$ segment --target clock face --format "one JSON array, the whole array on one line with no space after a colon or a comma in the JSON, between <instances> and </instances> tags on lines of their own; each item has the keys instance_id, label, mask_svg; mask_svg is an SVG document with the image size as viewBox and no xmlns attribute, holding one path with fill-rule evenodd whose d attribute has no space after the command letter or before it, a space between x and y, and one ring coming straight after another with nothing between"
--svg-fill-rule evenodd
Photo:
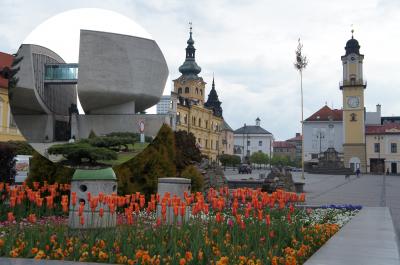
<instances>
[{"instance_id":1,"label":"clock face","mask_svg":"<svg viewBox=\"0 0 400 265\"><path fill-rule=\"evenodd\" d=\"M360 100L358 96L351 96L347 98L347 102L349 107L351 108L355 108L359 107L360 103Z\"/></svg>"}]
</instances>

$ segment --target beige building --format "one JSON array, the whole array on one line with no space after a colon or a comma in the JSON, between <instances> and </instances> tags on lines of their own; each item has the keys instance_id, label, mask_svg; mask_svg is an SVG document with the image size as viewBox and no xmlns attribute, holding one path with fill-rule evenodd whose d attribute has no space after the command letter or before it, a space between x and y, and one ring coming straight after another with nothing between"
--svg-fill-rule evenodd
<instances>
[{"instance_id":1,"label":"beige building","mask_svg":"<svg viewBox=\"0 0 400 265\"><path fill-rule=\"evenodd\" d=\"M222 142L221 140L222 146L222 154L227 154L232 155L234 154L233 149L234 151L234 132L232 128L225 122L227 121L223 121L223 124L221 136Z\"/></svg>"},{"instance_id":2,"label":"beige building","mask_svg":"<svg viewBox=\"0 0 400 265\"><path fill-rule=\"evenodd\" d=\"M389 123L381 125L366 125L366 135L367 157L367 165L369 172L374 173L383 173L388 172L392 174L398 174L400 171L400 124L396 123Z\"/></svg>"},{"instance_id":3,"label":"beige building","mask_svg":"<svg viewBox=\"0 0 400 265\"><path fill-rule=\"evenodd\" d=\"M218 98L215 88L215 84L214 79L207 101L205 101L206 83L203 78L197 75L202 71L195 61L195 53L194 42L192 38L192 32L190 29L190 36L187 42L186 54L186 58L183 65L178 68L182 75L174 80L174 89L173 93L177 93L176 130L184 130L188 132L193 133L196 138L199 147L203 155L207 156L211 161L215 161L218 155L222 153L223 149L222 140L222 134L223 122L221 103Z\"/></svg>"},{"instance_id":4,"label":"beige building","mask_svg":"<svg viewBox=\"0 0 400 265\"><path fill-rule=\"evenodd\" d=\"M12 140L25 140L18 129L12 117L9 104L8 91L8 80L4 79L5 78L0 77L0 142ZM0 53L0 69L11 66L13 60L13 56L5 53Z\"/></svg>"},{"instance_id":5,"label":"beige building","mask_svg":"<svg viewBox=\"0 0 400 265\"><path fill-rule=\"evenodd\" d=\"M274 157L278 156L279 157L287 157L290 161L294 161L296 158L296 145L287 141L274 141L273 144L273 155Z\"/></svg>"}]
</instances>

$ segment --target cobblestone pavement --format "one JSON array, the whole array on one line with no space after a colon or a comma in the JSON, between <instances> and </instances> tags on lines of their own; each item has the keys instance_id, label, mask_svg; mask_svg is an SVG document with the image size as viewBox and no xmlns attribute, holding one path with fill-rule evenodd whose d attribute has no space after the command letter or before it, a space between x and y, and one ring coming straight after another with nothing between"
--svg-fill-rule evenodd
<instances>
[{"instance_id":1,"label":"cobblestone pavement","mask_svg":"<svg viewBox=\"0 0 400 265\"><path fill-rule=\"evenodd\" d=\"M367 206L385 206L389 207L397 234L400 235L400 176L370 175L371 174L362 175L358 178L355 176L351 176L347 179L342 175L333 175L311 174L305 173L305 183L304 190L306 193L306 204L311 205L342 204L349 204ZM253 174L238 174L237 171L228 170L225 171L227 179L243 179L250 178L257 179L260 173L264 173L268 174L268 170L253 171ZM301 172L293 172L294 181L301 181Z\"/></svg>"},{"instance_id":2,"label":"cobblestone pavement","mask_svg":"<svg viewBox=\"0 0 400 265\"><path fill-rule=\"evenodd\" d=\"M352 175L348 180L343 176L305 174L306 179L304 189L306 193L306 203L310 205L341 204L356 204L366 206L385 206L389 207L397 234L399 239L400 231L400 176L370 175L362 175L358 178ZM300 180L300 176L297 172L294 176L294 180Z\"/></svg>"}]
</instances>

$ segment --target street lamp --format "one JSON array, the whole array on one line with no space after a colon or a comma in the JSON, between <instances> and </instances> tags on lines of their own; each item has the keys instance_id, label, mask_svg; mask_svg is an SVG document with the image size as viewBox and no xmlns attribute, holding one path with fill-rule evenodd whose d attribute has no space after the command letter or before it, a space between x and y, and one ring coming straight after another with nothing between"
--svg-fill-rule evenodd
<instances>
[{"instance_id":1,"label":"street lamp","mask_svg":"<svg viewBox=\"0 0 400 265\"><path fill-rule=\"evenodd\" d=\"M302 156L301 160L302 168L302 173L301 177L304 181L305 177L304 174L304 127L303 106L303 96L302 77L302 73L303 71L306 67L308 63L307 57L303 55L302 52L303 45L301 43L299 37L298 41L298 45L297 48L295 52L296 56L296 60L294 64L294 65L296 69L300 74L300 78L301 98L301 117L302 137Z\"/></svg>"},{"instance_id":2,"label":"street lamp","mask_svg":"<svg viewBox=\"0 0 400 265\"><path fill-rule=\"evenodd\" d=\"M379 147L378 150L378 160L379 170L382 167L380 155L381 149L380 139L381 140L385 139L383 138L385 137L379 135L374 137L377 141L378 140ZM383 166L382 170L383 168L383 172L380 173L384 173L384 168Z\"/></svg>"},{"instance_id":3,"label":"street lamp","mask_svg":"<svg viewBox=\"0 0 400 265\"><path fill-rule=\"evenodd\" d=\"M323 138L324 140L325 136L320 129L317 136L316 136L320 143L319 145L320 149L319 147L319 152L320 156L322 152L322 146L321 148L322 140Z\"/></svg>"}]
</instances>

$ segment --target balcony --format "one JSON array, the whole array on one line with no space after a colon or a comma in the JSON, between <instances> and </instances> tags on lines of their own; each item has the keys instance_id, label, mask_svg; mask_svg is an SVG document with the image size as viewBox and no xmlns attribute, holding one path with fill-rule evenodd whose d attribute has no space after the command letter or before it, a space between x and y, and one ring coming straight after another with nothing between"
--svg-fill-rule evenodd
<instances>
[{"instance_id":1,"label":"balcony","mask_svg":"<svg viewBox=\"0 0 400 265\"><path fill-rule=\"evenodd\" d=\"M361 79L357 79L359 80L351 79L353 80L344 80L339 82L339 86L341 90L342 90L344 86L347 87L354 87L361 86L365 88L366 88L368 82Z\"/></svg>"}]
</instances>

